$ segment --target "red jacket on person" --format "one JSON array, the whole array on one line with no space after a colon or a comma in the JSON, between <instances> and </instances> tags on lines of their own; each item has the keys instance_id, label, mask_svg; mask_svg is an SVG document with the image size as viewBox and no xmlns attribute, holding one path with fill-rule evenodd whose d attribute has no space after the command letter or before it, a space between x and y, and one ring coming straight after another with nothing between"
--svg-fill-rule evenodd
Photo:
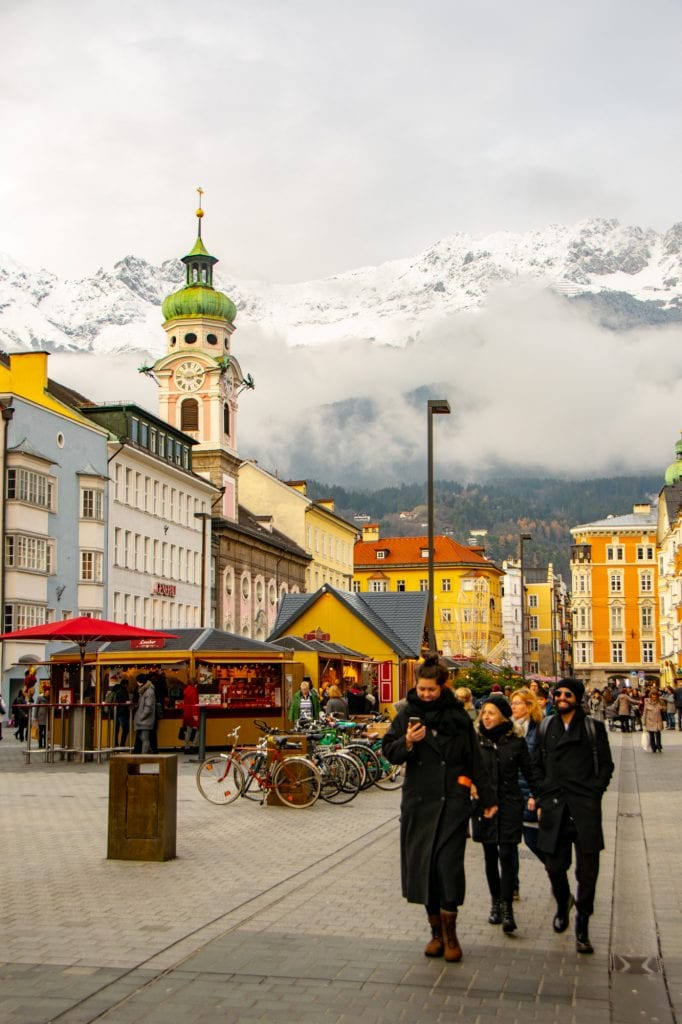
<instances>
[{"instance_id":1,"label":"red jacket on person","mask_svg":"<svg viewBox=\"0 0 682 1024\"><path fill-rule=\"evenodd\" d=\"M195 729L199 728L199 713L198 690L195 684L189 683L184 687L183 698L183 712L182 725L188 727Z\"/></svg>"}]
</instances>

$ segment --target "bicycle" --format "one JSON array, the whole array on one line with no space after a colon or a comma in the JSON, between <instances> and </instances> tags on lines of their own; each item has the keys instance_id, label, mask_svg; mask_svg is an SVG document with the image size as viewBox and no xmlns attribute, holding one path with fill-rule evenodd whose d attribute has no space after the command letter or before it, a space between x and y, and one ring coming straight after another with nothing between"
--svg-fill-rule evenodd
<instances>
[{"instance_id":1,"label":"bicycle","mask_svg":"<svg viewBox=\"0 0 682 1024\"><path fill-rule=\"evenodd\" d=\"M314 725L312 730L300 730L307 737L309 748L309 757L319 770L321 778L320 797L330 803L340 804L349 802L356 797L362 787L363 777L361 766L356 759L341 750L335 750L319 744L324 734L314 731Z\"/></svg>"},{"instance_id":2,"label":"bicycle","mask_svg":"<svg viewBox=\"0 0 682 1024\"><path fill-rule=\"evenodd\" d=\"M260 747L246 755L239 752L236 746L240 726L228 735L235 738L235 745L226 752L206 758L197 769L196 780L200 792L209 802L226 805L246 794L254 783L259 787L261 805L273 791L282 804L291 808L301 809L312 806L320 795L321 782L320 773L316 766L304 757L284 757L282 749L301 749L298 745L289 743L286 737L271 737L271 745L267 749Z\"/></svg>"}]
</instances>

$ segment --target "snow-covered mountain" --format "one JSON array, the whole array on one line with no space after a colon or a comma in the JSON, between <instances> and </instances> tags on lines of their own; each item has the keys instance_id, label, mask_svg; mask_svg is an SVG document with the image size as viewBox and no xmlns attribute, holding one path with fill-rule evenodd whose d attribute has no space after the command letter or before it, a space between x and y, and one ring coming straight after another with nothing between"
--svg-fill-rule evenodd
<instances>
[{"instance_id":1,"label":"snow-covered mountain","mask_svg":"<svg viewBox=\"0 0 682 1024\"><path fill-rule=\"evenodd\" d=\"M601 324L619 329L637 325L682 322L682 222L663 233L596 218L570 226L555 225L522 234L500 232L478 239L461 233L443 239L416 256L362 268L312 282L282 285L232 280L218 269L215 281L238 305L237 326L251 325L279 335L289 345L315 345L357 339L398 346L420 338L424 330L463 311L481 310L493 292L530 281L590 307ZM185 270L179 260L168 260L157 268L139 258L127 255L110 270L99 269L92 277L66 281L45 270L31 270L0 253L0 347L8 351L39 350L107 354L134 350L160 356L165 348L160 309L163 298L182 284ZM212 239L211 250L220 256L220 242Z\"/></svg>"}]
</instances>

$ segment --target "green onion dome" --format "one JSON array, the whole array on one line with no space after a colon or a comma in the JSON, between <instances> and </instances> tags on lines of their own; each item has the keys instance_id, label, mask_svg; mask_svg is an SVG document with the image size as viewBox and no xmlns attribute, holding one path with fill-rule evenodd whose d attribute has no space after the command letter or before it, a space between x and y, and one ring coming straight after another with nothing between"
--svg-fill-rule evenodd
<instances>
[{"instance_id":1,"label":"green onion dome","mask_svg":"<svg viewBox=\"0 0 682 1024\"><path fill-rule=\"evenodd\" d=\"M676 444L675 448L676 454L676 461L669 465L665 472L664 480L666 485L671 485L682 479L682 437Z\"/></svg>"},{"instance_id":2,"label":"green onion dome","mask_svg":"<svg viewBox=\"0 0 682 1024\"><path fill-rule=\"evenodd\" d=\"M236 316L236 308L231 299L223 293L203 284L196 284L187 286L170 295L162 303L162 313L165 321L177 318L192 318L207 317L215 319L223 319L232 324Z\"/></svg>"},{"instance_id":3,"label":"green onion dome","mask_svg":"<svg viewBox=\"0 0 682 1024\"><path fill-rule=\"evenodd\" d=\"M236 308L232 300L223 293L213 288L213 266L219 261L207 251L201 237L201 220L204 211L200 209L196 211L199 222L199 234L191 251L181 259L186 268L186 286L167 297L162 303L162 312L165 322L177 318L195 318L206 317L225 320L232 324L236 316Z\"/></svg>"}]
</instances>

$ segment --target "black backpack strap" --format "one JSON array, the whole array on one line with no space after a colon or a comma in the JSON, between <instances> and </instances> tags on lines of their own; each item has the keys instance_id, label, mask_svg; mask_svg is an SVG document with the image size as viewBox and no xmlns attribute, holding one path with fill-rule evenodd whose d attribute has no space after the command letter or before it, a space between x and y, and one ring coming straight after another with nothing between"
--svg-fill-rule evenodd
<instances>
[{"instance_id":1,"label":"black backpack strap","mask_svg":"<svg viewBox=\"0 0 682 1024\"><path fill-rule=\"evenodd\" d=\"M543 769L546 762L546 735L550 721L550 716L544 716L541 720L537 728L538 734L538 747L541 755Z\"/></svg>"},{"instance_id":2,"label":"black backpack strap","mask_svg":"<svg viewBox=\"0 0 682 1024\"><path fill-rule=\"evenodd\" d=\"M593 762L595 775L598 775L599 771L599 764L597 746L597 729L593 718L587 715L584 720L586 731L592 751Z\"/></svg>"}]
</instances>

